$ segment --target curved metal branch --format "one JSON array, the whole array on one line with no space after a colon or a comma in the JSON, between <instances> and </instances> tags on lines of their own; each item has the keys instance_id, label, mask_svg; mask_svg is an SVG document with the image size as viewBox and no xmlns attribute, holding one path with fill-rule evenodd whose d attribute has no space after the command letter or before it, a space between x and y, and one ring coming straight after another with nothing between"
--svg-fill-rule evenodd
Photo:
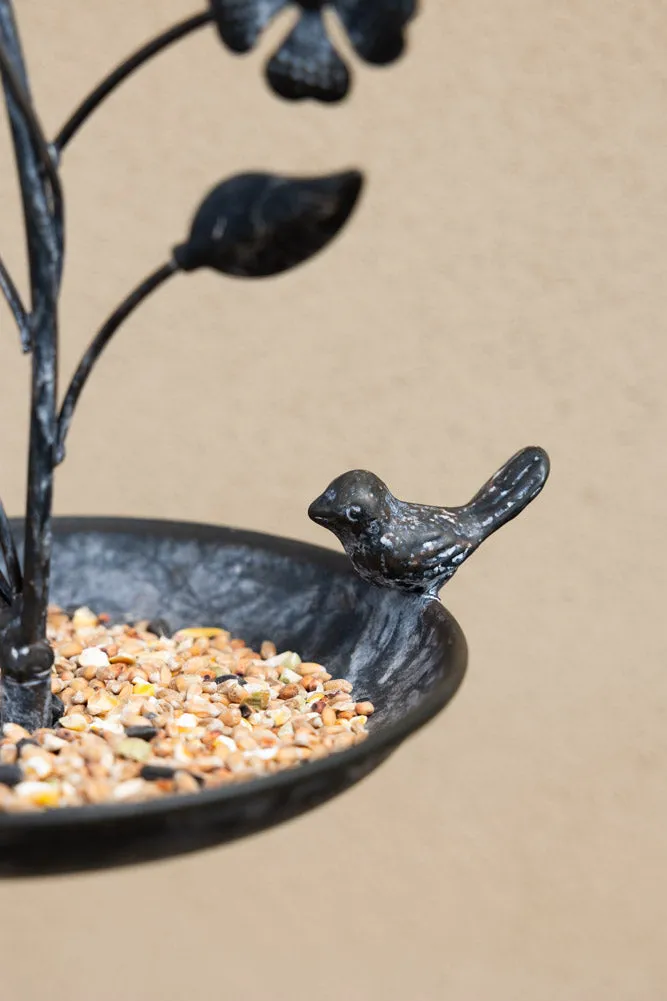
<instances>
[{"instance_id":1,"label":"curved metal branch","mask_svg":"<svg viewBox=\"0 0 667 1001\"><path fill-rule=\"evenodd\" d=\"M4 263L0 257L0 288L13 315L19 331L22 349L26 354L31 348L31 336L29 324L29 318L19 293Z\"/></svg>"},{"instance_id":2,"label":"curved metal branch","mask_svg":"<svg viewBox=\"0 0 667 1001\"><path fill-rule=\"evenodd\" d=\"M63 204L61 183L43 131L33 109L29 95L17 73L11 58L0 37L0 69L3 81L15 105L23 124L27 130L43 171L49 182L52 201L51 210L58 227L59 242L62 242L62 226Z\"/></svg>"},{"instance_id":3,"label":"curved metal branch","mask_svg":"<svg viewBox=\"0 0 667 1001\"><path fill-rule=\"evenodd\" d=\"M0 550L4 557L9 584L13 595L21 594L23 586L22 573L17 551L13 532L3 504L0 499Z\"/></svg>"},{"instance_id":4,"label":"curved metal branch","mask_svg":"<svg viewBox=\"0 0 667 1001\"><path fill-rule=\"evenodd\" d=\"M4 603L7 608L11 608L14 602L14 598L11 586L4 574L0 570L0 600Z\"/></svg>"},{"instance_id":5,"label":"curved metal branch","mask_svg":"<svg viewBox=\"0 0 667 1001\"><path fill-rule=\"evenodd\" d=\"M77 402L95 364L116 331L130 314L153 292L180 269L175 261L171 260L154 271L136 287L109 317L93 340L82 358L66 392L58 419L54 460L55 465L61 464L65 455L65 441Z\"/></svg>"},{"instance_id":6,"label":"curved metal branch","mask_svg":"<svg viewBox=\"0 0 667 1001\"><path fill-rule=\"evenodd\" d=\"M177 24L143 46L111 72L84 100L61 128L52 145L53 149L58 156L93 112L123 81L148 60L177 41L212 21L214 15L208 10L191 17Z\"/></svg>"},{"instance_id":7,"label":"curved metal branch","mask_svg":"<svg viewBox=\"0 0 667 1001\"><path fill-rule=\"evenodd\" d=\"M32 355L31 412L22 600L10 633L0 632L0 659L2 663L2 719L20 723L32 729L46 725L50 718L50 682L47 661L46 625L52 537L51 524L53 474L53 450L57 416L57 310L63 258L62 198L58 176L33 109L25 66L11 0L0 0L0 46L3 58L1 69L22 195L30 267Z\"/></svg>"}]
</instances>

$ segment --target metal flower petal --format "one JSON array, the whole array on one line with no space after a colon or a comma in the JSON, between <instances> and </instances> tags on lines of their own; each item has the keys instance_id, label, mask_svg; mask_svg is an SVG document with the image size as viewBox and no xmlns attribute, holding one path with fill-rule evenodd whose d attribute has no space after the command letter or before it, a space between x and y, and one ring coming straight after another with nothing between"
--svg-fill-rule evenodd
<instances>
[{"instance_id":1,"label":"metal flower petal","mask_svg":"<svg viewBox=\"0 0 667 1001\"><path fill-rule=\"evenodd\" d=\"M343 25L357 54L365 61L377 65L385 65L394 61L401 55L405 47L404 28L417 12L417 0L330 0Z\"/></svg>"},{"instance_id":2,"label":"metal flower petal","mask_svg":"<svg viewBox=\"0 0 667 1001\"><path fill-rule=\"evenodd\" d=\"M267 76L272 89L281 96L291 100L310 98L321 101L333 102L341 100L349 90L350 76L347 66L329 39L323 19L323 10L328 7L337 14L357 54L367 63L385 65L394 61L401 55L405 47L404 28L417 12L417 0L209 0L221 39L233 51L246 52L255 45L262 31L276 14L284 9L296 5L300 13L292 32L271 59L267 67Z\"/></svg>"},{"instance_id":3,"label":"metal flower petal","mask_svg":"<svg viewBox=\"0 0 667 1001\"><path fill-rule=\"evenodd\" d=\"M210 0L212 12L222 41L234 52L243 53L250 51L256 44L262 32L273 18L283 9L289 5L290 0Z\"/></svg>"},{"instance_id":4,"label":"metal flower petal","mask_svg":"<svg viewBox=\"0 0 667 1001\"><path fill-rule=\"evenodd\" d=\"M229 275L245 277L264 277L280 273L302 263L326 246L342 228L356 205L362 186L363 176L355 170L314 178L291 178L263 173L237 175L214 188L204 200L195 215L187 241L174 250L174 259L181 269L187 271L207 267Z\"/></svg>"},{"instance_id":5,"label":"metal flower petal","mask_svg":"<svg viewBox=\"0 0 667 1001\"><path fill-rule=\"evenodd\" d=\"M324 102L336 102L345 97L349 88L349 73L345 64L332 45L327 34L320 10L304 10L291 33L267 65L267 77L274 91L284 98L295 100L310 98Z\"/></svg>"}]
</instances>

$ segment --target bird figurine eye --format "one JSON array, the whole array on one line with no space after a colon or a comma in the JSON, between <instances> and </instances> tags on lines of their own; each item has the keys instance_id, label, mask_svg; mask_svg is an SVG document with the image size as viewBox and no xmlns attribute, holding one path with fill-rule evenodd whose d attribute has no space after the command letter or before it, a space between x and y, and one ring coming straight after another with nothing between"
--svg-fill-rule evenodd
<instances>
[{"instance_id":1,"label":"bird figurine eye","mask_svg":"<svg viewBox=\"0 0 667 1001\"><path fill-rule=\"evenodd\" d=\"M359 521L361 517L362 511L361 507L358 505L350 505L346 510L346 516L349 521L354 523Z\"/></svg>"}]
</instances>

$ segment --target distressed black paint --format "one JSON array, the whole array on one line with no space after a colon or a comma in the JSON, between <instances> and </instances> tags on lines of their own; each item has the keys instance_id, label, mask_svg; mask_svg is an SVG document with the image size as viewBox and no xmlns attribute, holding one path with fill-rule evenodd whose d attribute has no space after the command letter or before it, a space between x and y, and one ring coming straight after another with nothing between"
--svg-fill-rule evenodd
<instances>
[{"instance_id":1,"label":"distressed black paint","mask_svg":"<svg viewBox=\"0 0 667 1001\"><path fill-rule=\"evenodd\" d=\"M256 647L264 638L274 639L280 650L297 649L305 658L323 662L337 676L349 678L360 698L370 698L376 706L367 740L349 750L279 774L189 795L142 803L77 807L40 813L0 814L0 876L22 876L132 864L227 842L287 820L330 799L370 773L411 734L444 708L463 680L467 653L461 630L439 601L368 585L355 574L344 554L286 539L206 525L114 519L54 519L53 600L68 609L83 604L110 613L113 621L135 621L164 615L174 630L190 625L224 626Z\"/></svg>"},{"instance_id":2,"label":"distressed black paint","mask_svg":"<svg viewBox=\"0 0 667 1001\"><path fill-rule=\"evenodd\" d=\"M237 277L260 278L278 274L299 265L327 246L348 220L356 205L362 188L363 178L359 171L352 170L321 177L287 177L264 173L241 174L231 178L215 187L206 197L195 215L187 241L174 250L174 259L184 271L204 267Z\"/></svg>"},{"instance_id":3,"label":"distressed black paint","mask_svg":"<svg viewBox=\"0 0 667 1001\"><path fill-rule=\"evenodd\" d=\"M375 474L362 470L353 470L338 477L310 506L309 515L316 522L329 529L338 537L357 571L364 579L382 586L412 592L436 595L466 559L491 535L521 512L541 491L549 473L549 458L542 448L529 447L516 454L488 481L468 504L453 508L419 505L398 500Z\"/></svg>"},{"instance_id":4,"label":"distressed black paint","mask_svg":"<svg viewBox=\"0 0 667 1001\"><path fill-rule=\"evenodd\" d=\"M339 554L282 539L202 526L128 521L63 520L57 523L54 560L51 564L53 469L64 453L65 438L79 395L104 347L129 314L176 270L209 267L228 275L258 278L294 267L324 247L347 221L361 190L361 176L356 170L323 178L286 179L270 175L245 175L218 186L200 207L187 240L175 249L172 261L152 273L110 315L79 364L59 415L57 409L58 307L63 260L63 202L58 171L59 154L91 114L135 68L215 17L223 40L238 51L251 47L267 21L286 5L282 0L212 0L212 8L166 31L119 66L80 104L51 145L47 143L33 109L10 0L0 0L0 62L21 184L30 264L31 302L28 313L6 268L0 263L0 287L9 303L33 365L28 495L23 527L24 567L18 562L12 530L0 507L0 541L6 572L0 576L0 661L3 676L2 717L33 729L53 722L50 695L51 650L45 638L45 616L52 583L54 600L69 608L85 604L125 622L166 616L172 629L195 624L225 626L254 646L269 637L282 649L292 648L353 682L357 696L376 702L369 739L344 752L279 774L192 795L135 804L91 806L40 813L0 814L0 875L26 875L105 867L173 855L230 840L293 817L341 792L376 768L405 738L441 710L460 685L466 662L465 642L457 625L432 595L481 540L520 511L541 488L549 467L544 453L514 458L466 509L432 509L399 503L377 478L357 473L342 477L310 511L343 538L357 574ZM404 48L403 30L417 8L412 0L301 0L298 24L267 67L271 86L285 97L338 100L347 92L350 74L325 33L322 11L327 5L337 13L361 59L380 65L396 59ZM388 514L380 536L364 538L341 527L341 496L346 490L361 513L367 492L376 490Z\"/></svg>"},{"instance_id":5,"label":"distressed black paint","mask_svg":"<svg viewBox=\"0 0 667 1001\"><path fill-rule=\"evenodd\" d=\"M31 302L30 328L32 377L26 530L24 552L25 571L18 619L14 615L0 642L4 683L2 693L2 719L22 721L33 727L50 723L50 684L44 665L43 647L49 580L54 435L55 431L57 381L57 306L63 258L62 201L59 181L48 159L45 140L33 111L25 67L10 0L0 0L0 62L24 209L30 272Z\"/></svg>"},{"instance_id":6,"label":"distressed black paint","mask_svg":"<svg viewBox=\"0 0 667 1001\"><path fill-rule=\"evenodd\" d=\"M379 66L390 64L400 57L405 47L404 29L417 12L417 0L210 0L221 40L234 53L245 53L255 47L261 34L271 21L284 10L297 8L297 19L291 31L267 63L266 73L269 84L276 93L287 100L311 99L331 103L342 100L348 93L350 86L350 72L347 65L330 40L323 17L325 10L330 9L340 20L357 54L365 62Z\"/></svg>"},{"instance_id":7,"label":"distressed black paint","mask_svg":"<svg viewBox=\"0 0 667 1001\"><path fill-rule=\"evenodd\" d=\"M31 352L32 373L27 496L22 570L4 512L0 504L0 547L5 569L0 568L0 662L3 678L0 718L33 729L51 723L49 670L53 656L45 640L50 577L53 470L65 455L65 441L78 399L101 353L127 317L176 271L208 266L225 274L256 278L277 274L302 262L326 246L345 224L356 203L361 187L361 175L354 170L325 177L288 179L270 175L241 175L217 186L200 206L187 241L176 248L171 259L138 285L109 316L83 356L58 411L58 305L64 253L64 209L59 170L60 153L92 113L131 73L170 45L210 22L214 13L207 9L165 31L113 70L77 108L51 144L44 135L32 101L11 0L0 0L0 69L12 131L23 203L30 269L31 305L28 311L0 257L0 287L13 313L24 350Z\"/></svg>"}]
</instances>

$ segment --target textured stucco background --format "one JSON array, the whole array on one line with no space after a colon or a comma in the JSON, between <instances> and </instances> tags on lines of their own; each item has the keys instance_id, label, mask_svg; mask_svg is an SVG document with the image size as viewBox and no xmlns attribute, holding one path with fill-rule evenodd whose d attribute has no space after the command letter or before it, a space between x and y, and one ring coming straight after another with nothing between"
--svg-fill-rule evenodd
<instances>
[{"instance_id":1,"label":"textured stucco background","mask_svg":"<svg viewBox=\"0 0 667 1001\"><path fill-rule=\"evenodd\" d=\"M307 504L333 475L356 465L374 468L399 495L424 502L462 502L515 449L536 441L552 453L552 479L541 498L472 559L442 594L469 636L469 677L449 710L358 789L303 820L237 846L138 870L0 887L0 964L3 1001L53 997L177 1001L189 997L405 1001L659 1001L667 995L667 725L667 671L664 632L667 461L665 416L667 280L667 8L654 0L476 0L425 0L407 59L390 71L357 69L353 98L339 108L285 105L268 94L259 66L285 27L276 25L252 58L230 58L209 29L154 62L97 114L63 159L70 241L62 315L63 369L67 376L89 337L113 305L177 243L203 190L228 173L255 168L314 173L358 164L369 175L365 198L353 223L327 253L282 279L252 285L204 275L179 279L142 309L114 342L83 399L57 489L58 512L141 515L224 522L334 544L304 516ZM139 43L193 9L189 1L17 0L42 119L51 132L102 73ZM22 510L28 369L2 306L0 394L2 492L12 514ZM14 269L22 269L22 245L11 156L4 134L0 151L0 246Z\"/></svg>"}]
</instances>

